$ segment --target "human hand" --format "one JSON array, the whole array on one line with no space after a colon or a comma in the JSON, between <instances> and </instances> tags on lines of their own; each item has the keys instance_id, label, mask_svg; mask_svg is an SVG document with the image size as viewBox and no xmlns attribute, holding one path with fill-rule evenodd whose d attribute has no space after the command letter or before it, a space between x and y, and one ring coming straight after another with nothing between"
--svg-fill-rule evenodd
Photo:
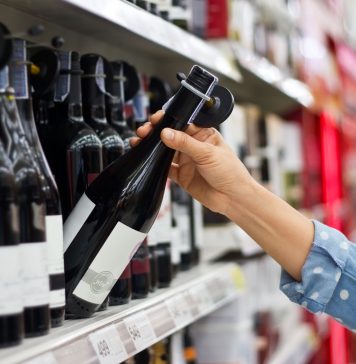
<instances>
[{"instance_id":1,"label":"human hand","mask_svg":"<svg viewBox=\"0 0 356 364\"><path fill-rule=\"evenodd\" d=\"M229 206L232 198L235 202L254 181L245 167L230 148L224 141L220 133L215 128L201 128L192 124L183 132L167 128L162 130L161 139L165 145L177 151L173 160L169 175L171 179L177 183L195 198L212 211L218 212L227 215ZM153 127L158 124L164 113L162 110L152 115L149 122L138 128L137 132L138 138L133 138L131 143L134 147L142 138L146 137Z\"/></svg>"}]
</instances>

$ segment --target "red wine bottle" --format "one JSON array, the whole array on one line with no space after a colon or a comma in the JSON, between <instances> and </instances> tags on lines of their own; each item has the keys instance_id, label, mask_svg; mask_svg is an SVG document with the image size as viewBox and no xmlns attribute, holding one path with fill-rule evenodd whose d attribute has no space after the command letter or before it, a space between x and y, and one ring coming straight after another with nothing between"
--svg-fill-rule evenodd
<instances>
[{"instance_id":1,"label":"red wine bottle","mask_svg":"<svg viewBox=\"0 0 356 364\"><path fill-rule=\"evenodd\" d=\"M104 79L105 79L103 58L95 54L86 54L81 57L81 68L83 72L81 84L83 97L83 113L84 121L90 126L91 126L101 140L102 146L103 166L104 168L117 158L123 154L124 150L124 145L120 136L108 123L106 118L105 99L106 92Z\"/></svg>"},{"instance_id":2,"label":"red wine bottle","mask_svg":"<svg viewBox=\"0 0 356 364\"><path fill-rule=\"evenodd\" d=\"M14 87L16 94L3 99L4 116L2 120L3 134L3 145L13 165L13 169L17 183L20 217L20 238L22 259L24 308L25 333L26 337L42 335L48 332L50 323L49 302L48 251L47 247L45 219L46 213L46 202L43 190L42 178L22 126L16 103L21 98L29 98L26 76L25 50L24 41L15 40L12 55L10 71L10 85Z\"/></svg>"},{"instance_id":3,"label":"red wine bottle","mask_svg":"<svg viewBox=\"0 0 356 364\"><path fill-rule=\"evenodd\" d=\"M150 280L151 282L150 273L150 265L147 238L145 238L135 253L131 260L131 269L132 291L132 299L141 299L147 297L149 293L150 289Z\"/></svg>"},{"instance_id":4,"label":"red wine bottle","mask_svg":"<svg viewBox=\"0 0 356 364\"><path fill-rule=\"evenodd\" d=\"M132 290L131 262L129 263L124 270L115 284L110 293L109 298L109 304L113 306L125 304L129 302L131 298Z\"/></svg>"},{"instance_id":5,"label":"red wine bottle","mask_svg":"<svg viewBox=\"0 0 356 364\"><path fill-rule=\"evenodd\" d=\"M63 222L59 195L57 186L45 156L37 133L32 106L32 100L29 90L29 86L26 82L23 87L28 89L26 96L17 100L17 104L21 121L26 135L27 140L32 150L33 156L39 168L46 204L46 232L48 251L48 269L50 277L50 296L51 326L54 327L62 326L64 319L65 293L64 274L63 247ZM45 73L46 68L47 56L57 61L57 68L53 70L52 78L54 79L58 73L59 66L57 57L53 51L46 49L40 49L31 59L32 61L36 60L40 73L31 78L37 85L42 81L41 75ZM26 66L23 66L27 81L29 78L27 72ZM52 76L48 72L46 78ZM27 46L24 41L23 46Z\"/></svg>"},{"instance_id":6,"label":"red wine bottle","mask_svg":"<svg viewBox=\"0 0 356 364\"><path fill-rule=\"evenodd\" d=\"M126 152L130 147L129 139L135 135L132 129L127 125L125 110L125 82L126 84L131 81L124 76L125 62L112 62L105 67L111 67L110 78L107 74L106 83L107 88L111 95L111 97L106 95L106 115L108 121L119 134L123 140L125 149Z\"/></svg>"},{"instance_id":7,"label":"red wine bottle","mask_svg":"<svg viewBox=\"0 0 356 364\"><path fill-rule=\"evenodd\" d=\"M172 208L173 214L177 224L181 236L180 243L180 270L184 271L189 270L192 266L192 262L193 258L192 253L191 230L190 214L189 207L189 201L190 197L186 191L176 184L172 184L172 201L173 199Z\"/></svg>"},{"instance_id":8,"label":"red wine bottle","mask_svg":"<svg viewBox=\"0 0 356 364\"><path fill-rule=\"evenodd\" d=\"M0 299L0 348L11 346L18 344L22 341L23 335L23 312L21 278L21 261L19 222L18 198L17 194L15 177L13 173L11 163L0 140L0 288L1 292ZM2 99L6 97L4 94L5 90L8 86L7 78L7 65L4 69L0 70L0 120L4 119L3 114Z\"/></svg>"},{"instance_id":9,"label":"red wine bottle","mask_svg":"<svg viewBox=\"0 0 356 364\"><path fill-rule=\"evenodd\" d=\"M65 251L66 308L75 315L80 317L91 316L99 307L148 233L159 211L167 179L168 173L175 151L167 147L161 142L160 135L162 129L169 126L178 130L185 130L187 124L193 120L204 104L204 100L192 91L191 87L205 94L210 94L217 82L217 78L200 67L194 66L189 75L168 106L162 120L150 134L137 147L133 148L108 166L91 184L81 198L65 223L64 234L65 245L69 248Z\"/></svg>"},{"instance_id":10,"label":"red wine bottle","mask_svg":"<svg viewBox=\"0 0 356 364\"><path fill-rule=\"evenodd\" d=\"M173 273L171 255L171 242L172 238L171 219L171 202L170 181L167 181L166 187L160 210L150 232L151 240L155 240L155 252L157 259L157 275L158 287L162 288L170 285Z\"/></svg>"},{"instance_id":11,"label":"red wine bottle","mask_svg":"<svg viewBox=\"0 0 356 364\"><path fill-rule=\"evenodd\" d=\"M82 107L81 84L81 73L79 55L77 52L68 52L60 51L58 53L61 68L60 75L55 87L54 103L49 106L48 113L49 118L55 125L54 133L57 135L56 145L52 146L56 149L55 158L52 162L51 168L56 178L60 194L64 220L68 216L86 189L90 184L102 170L102 145L100 140L92 128L83 121Z\"/></svg>"}]
</instances>

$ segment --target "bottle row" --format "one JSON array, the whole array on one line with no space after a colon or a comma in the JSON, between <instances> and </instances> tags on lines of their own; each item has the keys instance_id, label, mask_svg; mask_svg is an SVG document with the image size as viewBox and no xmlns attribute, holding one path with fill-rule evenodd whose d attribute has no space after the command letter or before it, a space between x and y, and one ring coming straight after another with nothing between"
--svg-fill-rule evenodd
<instances>
[{"instance_id":1,"label":"bottle row","mask_svg":"<svg viewBox=\"0 0 356 364\"><path fill-rule=\"evenodd\" d=\"M107 306L127 303L131 298L143 298L158 287L167 287L178 270L186 270L199 261L199 251L202 240L202 207L178 186L166 180L174 153L160 141L160 131L167 126L182 130L198 115L217 85L217 77L200 67L194 66L188 76L180 75L181 85L173 97L168 85L157 78L138 73L133 66L123 61L110 62L95 53L80 56L77 52L56 50L41 47L17 38L13 39L7 33L0 44L2 58L0 66L0 222L0 347L18 344L24 336L31 337L47 334L50 327L60 326L65 318L88 317ZM133 136L137 126L148 120L149 113L158 110L169 98L162 121L138 146L131 148L129 138ZM232 110L232 106L225 113L218 122L223 121ZM220 86L221 104L225 102Z\"/></svg>"}]
</instances>

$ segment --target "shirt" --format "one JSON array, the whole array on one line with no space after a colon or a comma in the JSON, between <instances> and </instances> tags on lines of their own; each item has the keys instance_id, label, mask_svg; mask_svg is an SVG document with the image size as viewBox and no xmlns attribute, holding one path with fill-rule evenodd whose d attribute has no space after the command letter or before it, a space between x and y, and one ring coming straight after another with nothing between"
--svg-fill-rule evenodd
<instances>
[{"instance_id":1,"label":"shirt","mask_svg":"<svg viewBox=\"0 0 356 364\"><path fill-rule=\"evenodd\" d=\"M313 243L302 270L302 277L301 281L297 281L286 272L282 270L280 285L280 289L288 296L290 300L302 306L311 312L318 314L324 312L332 316L338 321L350 329L356 330L356 244L351 243L342 233L317 221L313 221L315 229Z\"/></svg>"}]
</instances>

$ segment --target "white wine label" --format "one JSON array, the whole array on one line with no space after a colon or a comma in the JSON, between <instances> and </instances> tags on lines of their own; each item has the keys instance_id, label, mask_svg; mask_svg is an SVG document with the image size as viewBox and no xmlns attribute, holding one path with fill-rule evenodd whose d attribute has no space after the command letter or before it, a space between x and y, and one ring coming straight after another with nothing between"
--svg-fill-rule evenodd
<instances>
[{"instance_id":1,"label":"white wine label","mask_svg":"<svg viewBox=\"0 0 356 364\"><path fill-rule=\"evenodd\" d=\"M24 243L20 245L22 267L23 269L22 273L23 279L23 291L24 307L31 307L49 304L49 287L48 264L48 258L47 243Z\"/></svg>"},{"instance_id":2,"label":"white wine label","mask_svg":"<svg viewBox=\"0 0 356 364\"><path fill-rule=\"evenodd\" d=\"M197 248L202 248L203 244L203 208L201 204L197 201L193 199L193 211L194 223L195 243Z\"/></svg>"},{"instance_id":3,"label":"white wine label","mask_svg":"<svg viewBox=\"0 0 356 364\"><path fill-rule=\"evenodd\" d=\"M175 265L179 265L181 261L180 251L181 241L181 235L180 231L178 227L172 227L172 237L171 254L172 264Z\"/></svg>"},{"instance_id":4,"label":"white wine label","mask_svg":"<svg viewBox=\"0 0 356 364\"><path fill-rule=\"evenodd\" d=\"M140 245L145 238L146 234L135 230L119 222L115 227L90 265L88 269L72 293L82 299L95 304L101 304L108 294Z\"/></svg>"},{"instance_id":5,"label":"white wine label","mask_svg":"<svg viewBox=\"0 0 356 364\"><path fill-rule=\"evenodd\" d=\"M0 251L0 316L19 313L22 311L21 276L20 246L0 246Z\"/></svg>"},{"instance_id":6,"label":"white wine label","mask_svg":"<svg viewBox=\"0 0 356 364\"><path fill-rule=\"evenodd\" d=\"M170 183L171 182L167 181L166 187L159 212L153 225L150 231L150 238L149 245L156 245L163 242L171 242L172 238L171 221L171 196Z\"/></svg>"},{"instance_id":7,"label":"white wine label","mask_svg":"<svg viewBox=\"0 0 356 364\"><path fill-rule=\"evenodd\" d=\"M63 307L65 304L65 289L60 289L56 290L51 290L50 293L50 298L49 300L50 308L56 308Z\"/></svg>"},{"instance_id":8,"label":"white wine label","mask_svg":"<svg viewBox=\"0 0 356 364\"><path fill-rule=\"evenodd\" d=\"M49 255L48 264L49 275L64 273L63 247L63 224L61 215L46 215L46 229L48 249L48 257Z\"/></svg>"},{"instance_id":9,"label":"white wine label","mask_svg":"<svg viewBox=\"0 0 356 364\"><path fill-rule=\"evenodd\" d=\"M108 326L89 335L89 340L93 347L95 351L100 364L115 364L123 362L127 358L127 354L118 332L113 324Z\"/></svg>"},{"instance_id":10,"label":"white wine label","mask_svg":"<svg viewBox=\"0 0 356 364\"><path fill-rule=\"evenodd\" d=\"M88 217L95 207L95 204L87 197L85 193L84 193L78 202L75 206L71 213L64 223L64 252L66 251L78 233Z\"/></svg>"}]
</instances>

